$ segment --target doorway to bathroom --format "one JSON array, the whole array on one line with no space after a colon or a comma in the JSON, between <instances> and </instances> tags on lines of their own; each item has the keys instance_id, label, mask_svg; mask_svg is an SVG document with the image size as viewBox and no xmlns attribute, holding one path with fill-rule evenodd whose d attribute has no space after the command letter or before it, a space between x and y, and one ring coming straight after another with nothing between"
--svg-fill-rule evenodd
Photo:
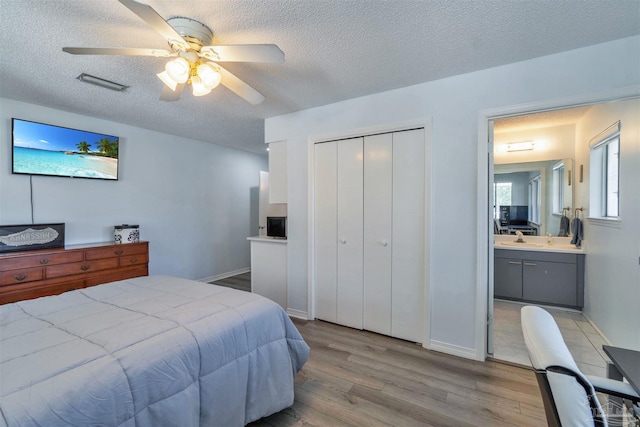
<instances>
[{"instance_id":1,"label":"doorway to bathroom","mask_svg":"<svg viewBox=\"0 0 640 427\"><path fill-rule=\"evenodd\" d=\"M561 232L561 220L564 214L570 218L576 213L575 209L588 204L588 189L583 150L576 150L578 139L576 127L594 107L639 96L629 90L591 99L550 102L518 108L497 110L481 113L480 121L487 121L480 129L486 132L489 146L486 169L479 173L486 173L484 210L488 218L485 234L479 238L479 253L485 252L487 285L486 314L486 356L499 360L522 365L530 365L520 326L520 308L528 302L512 298L494 297L494 243L496 236L514 233L515 228L509 229L500 212L506 210L500 206L526 206L528 235L543 236L550 234L554 240ZM550 304L544 306L552 313L568 342L570 349L585 372L604 376L605 358L601 349L607 342L579 308L568 309ZM560 175L565 183L571 179L571 187L554 187L554 179ZM527 149L510 149L506 146L526 142ZM560 195L564 190L564 200Z\"/></svg>"}]
</instances>

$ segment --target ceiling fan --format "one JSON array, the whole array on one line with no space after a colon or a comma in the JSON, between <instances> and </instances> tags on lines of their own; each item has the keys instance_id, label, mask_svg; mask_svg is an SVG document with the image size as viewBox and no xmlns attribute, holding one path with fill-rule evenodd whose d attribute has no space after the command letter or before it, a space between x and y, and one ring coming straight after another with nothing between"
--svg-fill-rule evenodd
<instances>
[{"instance_id":1,"label":"ceiling fan","mask_svg":"<svg viewBox=\"0 0 640 427\"><path fill-rule=\"evenodd\" d=\"M186 85L191 84L194 96L206 95L220 83L253 105L257 105L265 99L263 95L218 64L220 62L255 62L284 63L284 53L274 44L224 45L211 45L213 34L212 30L204 24L190 18L176 17L165 20L149 5L133 0L118 0L152 27L168 42L170 49L122 48L103 48L63 47L63 51L71 54L86 55L118 55L163 57L174 58L167 62L164 72L158 73L158 77L165 83L160 99L164 101L175 101L179 99Z\"/></svg>"}]
</instances>

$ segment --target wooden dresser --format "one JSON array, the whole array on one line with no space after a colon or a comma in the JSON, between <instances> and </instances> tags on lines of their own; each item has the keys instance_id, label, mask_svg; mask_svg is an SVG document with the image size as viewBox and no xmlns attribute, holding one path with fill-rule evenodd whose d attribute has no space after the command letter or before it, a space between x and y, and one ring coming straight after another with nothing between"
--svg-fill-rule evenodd
<instances>
[{"instance_id":1,"label":"wooden dresser","mask_svg":"<svg viewBox=\"0 0 640 427\"><path fill-rule=\"evenodd\" d=\"M124 279L148 275L148 263L149 259L148 242L121 244L108 242L92 244L68 246L61 248L14 252L0 255L0 304L57 294L72 290Z\"/></svg>"}]
</instances>

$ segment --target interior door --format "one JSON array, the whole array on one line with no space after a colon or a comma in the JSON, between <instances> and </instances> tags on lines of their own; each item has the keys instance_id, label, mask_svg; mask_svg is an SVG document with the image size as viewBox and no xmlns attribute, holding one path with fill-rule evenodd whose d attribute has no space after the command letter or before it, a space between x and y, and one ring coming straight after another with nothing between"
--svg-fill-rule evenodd
<instances>
[{"instance_id":1,"label":"interior door","mask_svg":"<svg viewBox=\"0 0 640 427\"><path fill-rule=\"evenodd\" d=\"M391 336L391 307L392 293L391 289L392 277L391 268L392 256L392 203L393 199L392 186L392 133L364 137L364 144L364 297L364 329Z\"/></svg>"},{"instance_id":2,"label":"interior door","mask_svg":"<svg viewBox=\"0 0 640 427\"><path fill-rule=\"evenodd\" d=\"M337 234L338 238L337 251L337 323L359 329L363 329L363 160L363 137L337 142Z\"/></svg>"},{"instance_id":3,"label":"interior door","mask_svg":"<svg viewBox=\"0 0 640 427\"><path fill-rule=\"evenodd\" d=\"M317 318L332 322L337 322L337 184L337 142L327 142L314 145L314 182L315 186L314 193L314 254L315 312Z\"/></svg>"}]
</instances>

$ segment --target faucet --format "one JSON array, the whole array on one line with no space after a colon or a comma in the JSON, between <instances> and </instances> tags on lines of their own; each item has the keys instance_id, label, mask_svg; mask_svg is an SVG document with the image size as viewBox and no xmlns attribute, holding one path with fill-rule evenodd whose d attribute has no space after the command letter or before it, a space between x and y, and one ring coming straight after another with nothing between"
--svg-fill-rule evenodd
<instances>
[{"instance_id":1,"label":"faucet","mask_svg":"<svg viewBox=\"0 0 640 427\"><path fill-rule=\"evenodd\" d=\"M523 239L523 233L520 231L516 231L517 240L514 242L521 243L526 243Z\"/></svg>"}]
</instances>

